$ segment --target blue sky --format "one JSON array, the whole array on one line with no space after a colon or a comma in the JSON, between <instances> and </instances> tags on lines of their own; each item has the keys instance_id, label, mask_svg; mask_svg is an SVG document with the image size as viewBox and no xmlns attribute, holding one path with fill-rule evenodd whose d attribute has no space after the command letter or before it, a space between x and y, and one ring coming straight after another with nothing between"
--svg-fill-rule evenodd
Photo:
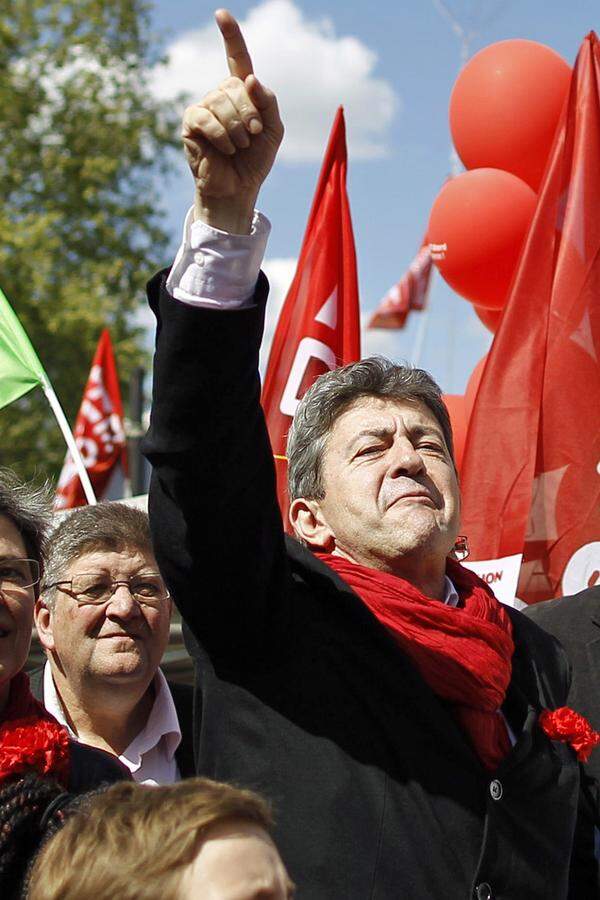
<instances>
[{"instance_id":1,"label":"blue sky","mask_svg":"<svg viewBox=\"0 0 600 900\"><path fill-rule=\"evenodd\" d=\"M369 312L403 273L419 244L432 202L449 171L448 99L460 66L458 40L432 0L384 1L376 7L356 0L321 2L311 0L270 0L255 2L238 1L229 8L241 22L248 21L248 41L258 76L277 90L288 132L281 156L261 194L260 208L270 219L274 228L269 242L267 271L273 281L272 327L299 249L322 155L336 106L344 102L349 135L349 193L356 239L362 311ZM514 0L474 2L447 0L446 5L465 27L476 31L471 52L505 38L526 38L550 45L572 65L584 36L594 27L600 28L600 10L593 0L566 3L562 0ZM152 23L172 61L157 78L157 89L163 96L185 85L195 100L226 74L212 20L213 4L188 0L154 0ZM469 303L454 295L436 273L430 298L431 312L421 362L448 393L462 393L473 367L489 347L491 336L480 324ZM180 238L181 222L191 198L191 180L183 164L164 191L163 202L174 250ZM408 328L401 332L363 333L363 352L380 352L395 359L411 358L420 316L413 316Z\"/></svg>"}]
</instances>

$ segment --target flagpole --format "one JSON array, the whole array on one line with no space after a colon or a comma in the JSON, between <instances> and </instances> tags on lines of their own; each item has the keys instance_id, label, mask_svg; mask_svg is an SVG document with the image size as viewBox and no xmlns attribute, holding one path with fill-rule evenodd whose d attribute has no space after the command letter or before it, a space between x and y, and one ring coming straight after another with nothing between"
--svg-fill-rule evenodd
<instances>
[{"instance_id":1,"label":"flagpole","mask_svg":"<svg viewBox=\"0 0 600 900\"><path fill-rule=\"evenodd\" d=\"M53 388L47 378L41 380L41 386L52 409L72 457L75 464L80 481L89 505L96 505L97 500L80 452L70 428L63 410Z\"/></svg>"}]
</instances>

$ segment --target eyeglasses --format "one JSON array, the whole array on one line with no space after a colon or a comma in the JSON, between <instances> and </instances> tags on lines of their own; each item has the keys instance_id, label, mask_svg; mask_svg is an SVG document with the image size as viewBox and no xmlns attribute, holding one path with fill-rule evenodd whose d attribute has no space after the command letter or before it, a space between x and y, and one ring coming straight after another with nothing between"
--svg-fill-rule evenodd
<instances>
[{"instance_id":1,"label":"eyeglasses","mask_svg":"<svg viewBox=\"0 0 600 900\"><path fill-rule=\"evenodd\" d=\"M23 593L38 583L40 579L39 565L38 560L17 558L5 558L0 561L0 590L7 592Z\"/></svg>"},{"instance_id":2,"label":"eyeglasses","mask_svg":"<svg viewBox=\"0 0 600 900\"><path fill-rule=\"evenodd\" d=\"M99 605L109 601L119 585L125 585L134 599L141 605L156 608L170 596L168 591L159 573L146 573L133 576L127 579L113 580L109 577L100 573L81 573L68 580L61 580L44 587L49 588L56 587L72 595L79 604L94 604ZM64 586L69 586L68 590Z\"/></svg>"}]
</instances>

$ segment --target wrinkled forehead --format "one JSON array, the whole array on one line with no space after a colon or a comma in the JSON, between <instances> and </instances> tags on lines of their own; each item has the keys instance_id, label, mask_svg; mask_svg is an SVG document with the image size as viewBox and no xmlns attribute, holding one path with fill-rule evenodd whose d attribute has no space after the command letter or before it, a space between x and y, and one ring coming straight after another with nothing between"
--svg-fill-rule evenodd
<instances>
[{"instance_id":1,"label":"wrinkled forehead","mask_svg":"<svg viewBox=\"0 0 600 900\"><path fill-rule=\"evenodd\" d=\"M132 546L124 546L119 548L91 547L83 550L69 561L66 566L65 576L83 572L97 572L110 574L114 577L121 575L129 576L140 571L157 571L155 558L149 548L144 548Z\"/></svg>"},{"instance_id":2,"label":"wrinkled forehead","mask_svg":"<svg viewBox=\"0 0 600 900\"><path fill-rule=\"evenodd\" d=\"M368 396L357 399L338 416L330 430L327 446L332 449L339 446L356 435L361 429L372 428L394 430L398 423L408 429L418 426L438 433L443 439L443 429L431 409L423 401L408 399L398 400Z\"/></svg>"}]
</instances>

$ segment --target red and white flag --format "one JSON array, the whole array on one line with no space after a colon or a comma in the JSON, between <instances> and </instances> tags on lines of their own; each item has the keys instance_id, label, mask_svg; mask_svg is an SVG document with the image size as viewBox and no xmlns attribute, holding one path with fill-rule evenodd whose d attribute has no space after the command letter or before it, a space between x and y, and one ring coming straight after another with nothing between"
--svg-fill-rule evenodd
<instances>
[{"instance_id":1,"label":"red and white flag","mask_svg":"<svg viewBox=\"0 0 600 900\"><path fill-rule=\"evenodd\" d=\"M343 111L340 106L335 119L321 171L294 278L281 311L272 344L262 395L262 401L276 464L279 500L284 522L287 528L287 462L285 458L288 429L300 399L320 374L360 358L360 326L356 258L350 211L346 189L347 155Z\"/></svg>"},{"instance_id":2,"label":"red and white flag","mask_svg":"<svg viewBox=\"0 0 600 900\"><path fill-rule=\"evenodd\" d=\"M426 236L421 246L406 272L397 284L392 287L384 297L370 319L367 328L403 329L410 311L421 311L426 307L429 292L432 269L432 260L430 247Z\"/></svg>"},{"instance_id":3,"label":"red and white flag","mask_svg":"<svg viewBox=\"0 0 600 900\"><path fill-rule=\"evenodd\" d=\"M538 201L536 212L522 253L509 299L485 367L471 416L462 470L463 524L476 560L522 559L517 596L528 604L577 591L600 582L600 221L600 45L594 32L583 41L574 70L570 90ZM489 582L495 587L503 566L491 563Z\"/></svg>"},{"instance_id":4,"label":"red and white flag","mask_svg":"<svg viewBox=\"0 0 600 900\"><path fill-rule=\"evenodd\" d=\"M122 403L114 355L108 330L104 328L98 344L74 429L74 435L97 498L101 499L116 466L120 463L126 473L126 444ZM73 508L87 503L71 454L67 453L56 491L55 510Z\"/></svg>"}]
</instances>

